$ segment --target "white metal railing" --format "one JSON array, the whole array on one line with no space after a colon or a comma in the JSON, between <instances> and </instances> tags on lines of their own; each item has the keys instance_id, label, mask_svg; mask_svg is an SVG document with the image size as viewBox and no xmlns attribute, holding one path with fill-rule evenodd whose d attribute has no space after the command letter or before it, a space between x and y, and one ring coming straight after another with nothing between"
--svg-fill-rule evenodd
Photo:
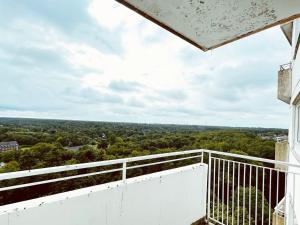
<instances>
[{"instance_id":1,"label":"white metal railing","mask_svg":"<svg viewBox=\"0 0 300 225\"><path fill-rule=\"evenodd\" d=\"M292 63L291 62L284 64L280 65L280 70L285 70L292 69Z\"/></svg>"},{"instance_id":2,"label":"white metal railing","mask_svg":"<svg viewBox=\"0 0 300 225\"><path fill-rule=\"evenodd\" d=\"M5 186L0 187L0 193L17 189L52 183L117 172L122 174L121 179L125 182L127 178L127 171L147 167L174 162L197 159L208 164L207 219L213 224L244 224L272 224L279 225L275 216L275 224L272 220L272 214L279 215L287 214L288 206L283 211L281 205L294 205L295 180L300 174L294 171L300 169L300 164L293 164L286 162L272 160L249 156L202 149L193 150L152 155L97 162L79 164L46 168L0 174L0 182L22 178L51 174L56 173L94 168L94 171L81 174L67 176L63 175L57 178L43 180L14 185ZM285 165L286 170L275 169L275 164ZM105 169L101 170L99 168L108 166L115 166L116 168ZM190 163L195 163L195 161L190 161ZM292 187L287 188L288 184Z\"/></svg>"},{"instance_id":3,"label":"white metal railing","mask_svg":"<svg viewBox=\"0 0 300 225\"><path fill-rule=\"evenodd\" d=\"M86 177L115 172L122 171L122 180L126 181L127 175L127 171L133 169L151 166L173 162L191 159L199 158L203 158L203 150L191 150L189 151L175 152L136 157L119 159L88 163L70 165L53 167L38 169L22 171L6 173L0 174L0 182L6 180L10 180L20 178L51 174L55 173L86 169L108 166L117 165L123 165L119 168L94 172L71 176L68 176L40 181L17 185L10 186L6 187L1 187L0 192L39 185L69 180ZM126 164L143 161L159 159L164 158L173 157L184 156L180 158L165 160L137 165L129 166ZM191 155L193 156L185 156L187 155Z\"/></svg>"},{"instance_id":4,"label":"white metal railing","mask_svg":"<svg viewBox=\"0 0 300 225\"><path fill-rule=\"evenodd\" d=\"M208 183L208 195L207 216L211 224L232 224L230 225L251 224L270 224L277 225L281 224L279 218L288 214L288 207L284 208L283 205L287 205L291 201L294 206L295 186L294 180L300 179L300 173L295 171L300 168L299 164L292 164L285 162L227 153L203 150L209 155L208 162L209 166ZM275 164L285 165L287 169L285 170L275 168ZM286 224L295 224L292 222L286 223L287 219L284 217Z\"/></svg>"}]
</instances>

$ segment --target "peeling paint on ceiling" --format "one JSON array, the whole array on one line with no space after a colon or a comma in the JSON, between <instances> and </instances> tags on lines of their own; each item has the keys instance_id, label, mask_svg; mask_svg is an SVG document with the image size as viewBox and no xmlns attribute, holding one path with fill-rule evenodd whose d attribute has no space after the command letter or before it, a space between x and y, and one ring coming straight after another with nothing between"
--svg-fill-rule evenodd
<instances>
[{"instance_id":1,"label":"peeling paint on ceiling","mask_svg":"<svg viewBox=\"0 0 300 225\"><path fill-rule=\"evenodd\" d=\"M206 50L212 49L241 38L262 30L288 21L300 17L300 0L207 0L116 0L134 10L163 27L205 51Z\"/></svg>"}]
</instances>

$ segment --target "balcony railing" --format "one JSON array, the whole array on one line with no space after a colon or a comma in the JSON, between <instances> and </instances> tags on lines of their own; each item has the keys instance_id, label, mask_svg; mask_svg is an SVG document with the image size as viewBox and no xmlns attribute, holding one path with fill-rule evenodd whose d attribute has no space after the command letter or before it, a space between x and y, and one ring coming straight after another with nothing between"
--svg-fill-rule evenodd
<instances>
[{"instance_id":1,"label":"balcony railing","mask_svg":"<svg viewBox=\"0 0 300 225\"><path fill-rule=\"evenodd\" d=\"M295 171L300 165L292 164L285 162L227 153L222 152L208 151L203 151L209 155L208 164L209 164L208 197L207 216L213 224L256 224L269 224L280 225L280 217L291 214L293 219L295 217L293 209L295 204L294 200L295 192L295 180L300 178L300 173ZM283 165L286 170L276 169L274 165ZM294 224L293 221L288 221L285 217L286 224ZM292 210L290 213L288 210Z\"/></svg>"},{"instance_id":2,"label":"balcony railing","mask_svg":"<svg viewBox=\"0 0 300 225\"><path fill-rule=\"evenodd\" d=\"M295 203L294 199L295 193L295 181L300 179L300 172L299 174L300 165L279 161L223 152L200 149L194 150L168 153L121 159L55 167L8 173L0 174L0 180L2 184L0 188L0 193L7 192L13 193L14 190L48 184L67 181L99 175L114 173L119 173L121 179L125 182L128 177L138 176L145 173L149 173L189 164L193 164L199 162L208 164L207 219L211 224L234 224L238 225L243 224L269 224L280 225L279 217L284 217L285 224L294 224L294 222L285 215L292 215L291 218L296 217L293 210ZM28 182L15 184L14 180L31 178ZM61 174L49 180L49 174ZM275 165L282 165L284 169L276 169ZM39 180L34 179L46 175L46 179ZM145 168L157 168L154 170L142 170ZM70 173L70 171L82 171L75 173ZM137 169L141 170L138 172L132 172Z\"/></svg>"},{"instance_id":3,"label":"balcony railing","mask_svg":"<svg viewBox=\"0 0 300 225\"><path fill-rule=\"evenodd\" d=\"M287 70L292 69L292 63L290 62L288 63L287 63L280 65L280 70Z\"/></svg>"}]
</instances>

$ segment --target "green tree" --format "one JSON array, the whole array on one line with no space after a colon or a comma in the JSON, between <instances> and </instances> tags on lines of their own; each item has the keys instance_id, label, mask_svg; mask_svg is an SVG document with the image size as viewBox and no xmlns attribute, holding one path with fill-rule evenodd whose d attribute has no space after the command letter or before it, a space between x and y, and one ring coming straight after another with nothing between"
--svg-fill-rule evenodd
<instances>
[{"instance_id":1,"label":"green tree","mask_svg":"<svg viewBox=\"0 0 300 225\"><path fill-rule=\"evenodd\" d=\"M0 168L0 173L13 172L18 171L20 168L19 163L16 161L11 161L7 163L3 166L5 167Z\"/></svg>"}]
</instances>

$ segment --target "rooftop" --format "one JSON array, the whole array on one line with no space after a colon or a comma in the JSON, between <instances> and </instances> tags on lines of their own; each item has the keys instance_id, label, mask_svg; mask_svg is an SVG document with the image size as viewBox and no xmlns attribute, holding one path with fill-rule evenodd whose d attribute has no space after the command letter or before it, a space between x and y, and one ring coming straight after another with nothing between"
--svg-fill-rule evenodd
<instances>
[{"instance_id":1,"label":"rooftop","mask_svg":"<svg viewBox=\"0 0 300 225\"><path fill-rule=\"evenodd\" d=\"M9 145L7 146L14 145L18 145L17 141L10 141L8 142L0 142L0 146L6 146Z\"/></svg>"}]
</instances>

